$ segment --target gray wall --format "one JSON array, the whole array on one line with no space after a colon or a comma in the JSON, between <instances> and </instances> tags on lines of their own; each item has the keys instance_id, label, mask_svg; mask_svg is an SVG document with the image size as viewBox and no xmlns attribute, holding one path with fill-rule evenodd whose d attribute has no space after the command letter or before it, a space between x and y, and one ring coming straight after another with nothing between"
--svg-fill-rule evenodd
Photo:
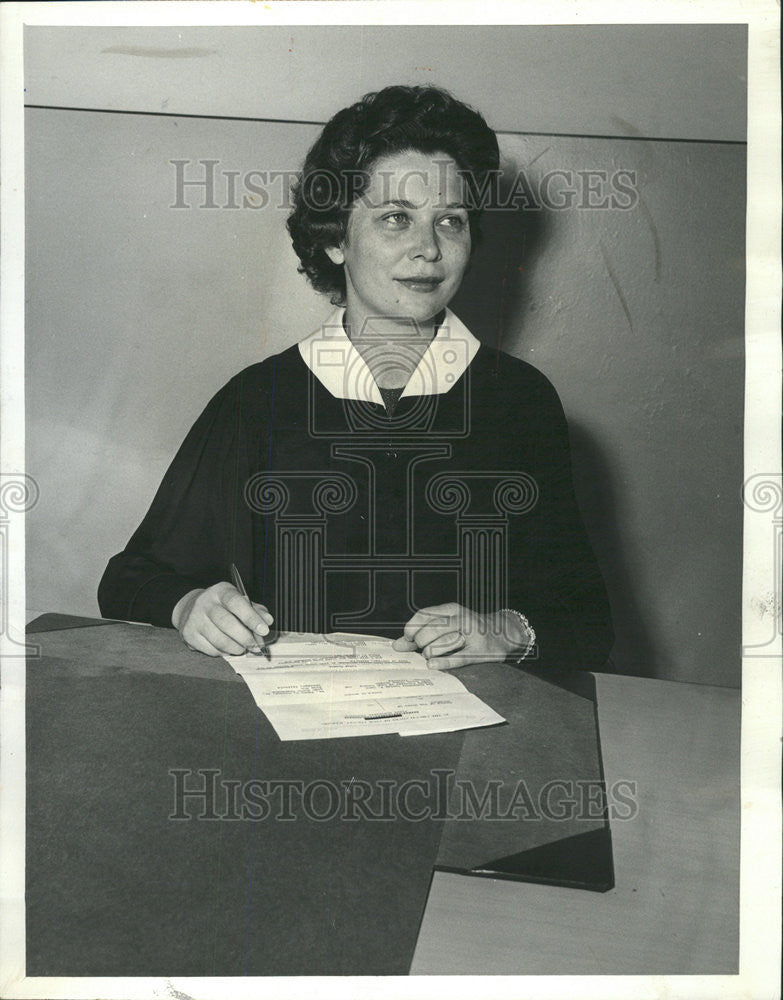
<instances>
[{"instance_id":1,"label":"gray wall","mask_svg":"<svg viewBox=\"0 0 783 1000\"><path fill-rule=\"evenodd\" d=\"M365 92L393 83L438 83L480 108L494 130L743 141L746 137L746 30L744 25L649 25L481 26L352 26L132 28L27 28L25 34L26 102L33 104L322 122Z\"/></svg>"},{"instance_id":2,"label":"gray wall","mask_svg":"<svg viewBox=\"0 0 783 1000\"><path fill-rule=\"evenodd\" d=\"M618 636L614 660L623 672L718 684L738 684L740 631L744 252L744 145L622 137L604 137L500 135L507 177L522 169L535 195L542 177L554 170L635 170L638 201L632 209L544 208L487 217L486 237L454 308L478 335L532 362L555 382L571 422L577 492L610 589ZM315 125L35 109L27 112L27 355L28 471L41 485L41 500L27 518L28 606L94 615L96 585L108 556L123 546L143 514L174 451L209 396L240 368L294 342L313 329L330 308L301 278L285 234L279 183L265 208L175 209L175 159L189 160L188 176L199 172L198 159L219 160L215 201L226 203L224 170L296 170L318 129ZM174 57L122 55L145 70L164 96ZM28 90L42 95L42 53L46 39L29 46ZM705 121L705 105L659 123L661 136L677 136L690 119ZM734 31L716 49L733 53L724 76L734 80L744 37ZM605 91L597 78L590 101L603 115L622 88ZM636 34L639 66L661 40ZM393 32L381 46L390 67L401 47ZM438 77L465 99L482 108L472 88ZM56 80L45 93L59 107L73 98L65 85L55 101ZM624 101L643 106L645 88L640 82ZM387 67L388 76L363 88L411 78ZM115 31L113 45L133 49L138 41ZM661 94L672 82L655 79L647 90ZM202 193L190 188L184 200L197 207ZM135 84L142 95L155 88L146 77ZM648 120L660 119L662 104L648 108ZM311 70L322 65L315 49L308 55ZM198 39L188 36L178 43L195 49ZM558 133L567 108L548 130ZM539 38L538 65L552 67L542 54ZM727 129L736 138L740 116ZM520 108L518 130L528 123Z\"/></svg>"}]
</instances>

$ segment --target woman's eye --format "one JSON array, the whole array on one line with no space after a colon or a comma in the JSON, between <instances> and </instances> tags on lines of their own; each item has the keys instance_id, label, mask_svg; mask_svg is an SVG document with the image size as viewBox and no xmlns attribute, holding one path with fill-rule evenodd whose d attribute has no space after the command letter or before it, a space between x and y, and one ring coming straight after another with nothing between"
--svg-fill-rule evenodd
<instances>
[{"instance_id":1,"label":"woman's eye","mask_svg":"<svg viewBox=\"0 0 783 1000\"><path fill-rule=\"evenodd\" d=\"M398 227L403 225L407 222L408 216L404 213L393 213L383 217L383 221L389 224L393 227Z\"/></svg>"},{"instance_id":2,"label":"woman's eye","mask_svg":"<svg viewBox=\"0 0 783 1000\"><path fill-rule=\"evenodd\" d=\"M467 220L461 216L455 215L445 217L440 220L440 224L456 230L463 229L467 224Z\"/></svg>"}]
</instances>

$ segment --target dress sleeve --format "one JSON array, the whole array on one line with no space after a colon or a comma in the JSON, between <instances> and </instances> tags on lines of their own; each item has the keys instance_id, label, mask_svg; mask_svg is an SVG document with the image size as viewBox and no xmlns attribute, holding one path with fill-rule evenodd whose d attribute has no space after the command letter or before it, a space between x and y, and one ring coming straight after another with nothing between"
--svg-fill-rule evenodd
<instances>
[{"instance_id":1,"label":"dress sleeve","mask_svg":"<svg viewBox=\"0 0 783 1000\"><path fill-rule=\"evenodd\" d=\"M105 617L141 621L160 626L171 626L171 612L181 597L194 588L205 588L229 577L231 561L246 567L251 550L249 514L243 500L243 488L248 476L248 443L241 414L242 378L238 375L211 400L188 434L163 479L146 516L123 551L111 557L98 588L99 609Z\"/></svg>"},{"instance_id":2,"label":"dress sleeve","mask_svg":"<svg viewBox=\"0 0 783 1000\"><path fill-rule=\"evenodd\" d=\"M542 376L534 391L529 412L535 413L535 421L524 432L535 435L536 453L534 472L538 494L535 507L519 519L511 538L509 576L509 606L525 614L536 633L536 648L525 662L554 668L600 670L606 669L614 638L610 607L602 574L586 533L574 490L567 423L560 400L551 384Z\"/></svg>"}]
</instances>

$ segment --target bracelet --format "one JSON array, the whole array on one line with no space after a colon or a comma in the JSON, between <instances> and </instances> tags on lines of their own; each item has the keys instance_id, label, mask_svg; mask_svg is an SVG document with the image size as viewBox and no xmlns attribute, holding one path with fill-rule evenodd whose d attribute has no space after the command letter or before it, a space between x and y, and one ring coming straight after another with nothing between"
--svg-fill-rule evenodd
<instances>
[{"instance_id":1,"label":"bracelet","mask_svg":"<svg viewBox=\"0 0 783 1000\"><path fill-rule=\"evenodd\" d=\"M519 664L529 655L534 648L536 641L536 634L534 629L529 622L526 616L520 612L510 608L502 608L498 613L508 613L514 615L522 624L530 636L527 646L521 654L514 658L512 662Z\"/></svg>"}]
</instances>

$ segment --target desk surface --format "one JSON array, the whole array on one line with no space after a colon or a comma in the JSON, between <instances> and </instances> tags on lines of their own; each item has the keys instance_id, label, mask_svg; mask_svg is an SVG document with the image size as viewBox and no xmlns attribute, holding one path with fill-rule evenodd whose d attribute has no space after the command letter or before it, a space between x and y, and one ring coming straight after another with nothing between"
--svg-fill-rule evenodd
<instances>
[{"instance_id":1,"label":"desk surface","mask_svg":"<svg viewBox=\"0 0 783 1000\"><path fill-rule=\"evenodd\" d=\"M636 815L612 821L616 886L606 894L435 872L411 970L413 974L671 974L736 972L738 943L739 838L739 691L606 675L596 675L605 778L612 802L612 786L619 781L635 783ZM81 676L123 673L121 650L116 650L116 661L102 652L100 668L82 665ZM109 632L101 628L83 630L83 642L105 652ZM203 679L214 678L214 666L205 657L187 661L187 674L203 665ZM148 712L155 711L157 686L143 692ZM149 630L149 642L157 645L156 630ZM394 872L385 888L393 891Z\"/></svg>"},{"instance_id":2,"label":"desk surface","mask_svg":"<svg viewBox=\"0 0 783 1000\"><path fill-rule=\"evenodd\" d=\"M31 627L42 655L28 660L27 682L27 968L30 975L200 975L405 974L409 971L434 866L487 869L497 859L532 877L584 885L611 884L611 853L602 815L546 817L530 823L514 814L479 820L439 794L440 776L451 775L480 796L495 785L504 807L522 775L533 795L556 774L601 789L592 676L539 676L500 663L466 667L460 677L510 721L504 726L402 739L396 735L280 743L241 680L223 660L188 651L175 632L124 623L76 622L48 615ZM347 805L364 788L370 796L369 817ZM562 842L582 847L567 866L554 846ZM176 773L191 793L182 805L174 792ZM290 805L282 806L281 784L291 791Z\"/></svg>"},{"instance_id":3,"label":"desk surface","mask_svg":"<svg viewBox=\"0 0 783 1000\"><path fill-rule=\"evenodd\" d=\"M616 888L602 895L567 889L506 882L470 880L438 872L434 876L411 972L417 974L736 974L738 963L739 867L739 744L740 694L737 690L620 676L596 675L606 788L621 780L635 782L638 813L633 819L612 821Z\"/></svg>"}]
</instances>

